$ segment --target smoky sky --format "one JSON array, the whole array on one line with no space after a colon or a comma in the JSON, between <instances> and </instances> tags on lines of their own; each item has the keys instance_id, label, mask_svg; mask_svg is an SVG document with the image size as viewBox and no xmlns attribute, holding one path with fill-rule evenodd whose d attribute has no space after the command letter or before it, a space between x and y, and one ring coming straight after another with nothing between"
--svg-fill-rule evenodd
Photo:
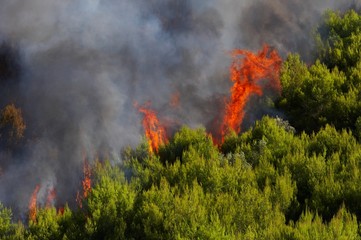
<instances>
[{"instance_id":1,"label":"smoky sky","mask_svg":"<svg viewBox=\"0 0 361 240\"><path fill-rule=\"evenodd\" d=\"M27 126L25 138L20 148L13 152L0 145L0 201L20 212L25 212L31 194L37 184L42 184L38 200L43 201L47 188L54 186L57 192L57 203L73 200L81 180L82 154L91 156L103 151L117 157L124 146L135 146L142 138L141 116L133 106L135 101L141 104L150 100L152 108L159 112L160 117L166 119L178 126L185 124L192 126L212 126L229 91L228 67L231 61L229 53L233 48L248 48L257 51L265 42L278 49L284 58L288 52L300 52L306 60L312 57L312 31L319 21L325 9L345 9L351 5L358 6L358 1L345 1L341 4L335 1L287 0L268 1L264 0L147 0L91 0L26 0L1 0L0 13L0 108L12 102L21 109ZM173 108L170 103L174 93L179 95L179 106Z\"/></svg>"}]
</instances>

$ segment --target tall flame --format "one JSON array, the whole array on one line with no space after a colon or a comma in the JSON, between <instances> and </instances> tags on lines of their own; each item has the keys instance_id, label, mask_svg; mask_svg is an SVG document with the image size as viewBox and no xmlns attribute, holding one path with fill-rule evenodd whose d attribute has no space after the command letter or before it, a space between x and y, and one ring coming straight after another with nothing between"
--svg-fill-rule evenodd
<instances>
[{"instance_id":1,"label":"tall flame","mask_svg":"<svg viewBox=\"0 0 361 240\"><path fill-rule=\"evenodd\" d=\"M138 110L139 112L143 113L143 118L142 122L144 130L145 130L145 134L149 144L149 151L152 152L158 152L159 147L167 141L165 127L161 125L158 119L157 115L155 111L148 108L149 103L142 106L138 106L138 104L135 104L135 106Z\"/></svg>"},{"instance_id":2,"label":"tall flame","mask_svg":"<svg viewBox=\"0 0 361 240\"><path fill-rule=\"evenodd\" d=\"M231 54L233 58L233 61L230 67L230 77L232 82L234 83L231 89L231 96L226 106L225 113L223 120L221 129L222 141L229 130L233 130L237 133L239 133L240 129L245 113L244 109L249 98L252 94L263 95L262 85L259 85L260 80L267 80L270 86L280 91L279 73L282 61L281 58L275 50L271 49L266 45L265 45L262 50L257 53L256 54L247 50L235 49Z\"/></svg>"},{"instance_id":3,"label":"tall flame","mask_svg":"<svg viewBox=\"0 0 361 240\"><path fill-rule=\"evenodd\" d=\"M40 189L40 185L36 185L36 186L31 196L29 203L29 219L35 222L36 221L37 209L37 196Z\"/></svg>"},{"instance_id":4,"label":"tall flame","mask_svg":"<svg viewBox=\"0 0 361 240\"><path fill-rule=\"evenodd\" d=\"M86 198L87 198L91 190L91 168L86 158L84 156L83 171L84 178L82 181L82 193L79 193L78 191L77 195L76 200L80 208L82 208L82 201Z\"/></svg>"},{"instance_id":5,"label":"tall flame","mask_svg":"<svg viewBox=\"0 0 361 240\"><path fill-rule=\"evenodd\" d=\"M84 163L83 171L84 177L83 182L82 180L83 194L84 198L88 197L89 194L91 189L91 169L89 164L88 161L85 160Z\"/></svg>"}]
</instances>

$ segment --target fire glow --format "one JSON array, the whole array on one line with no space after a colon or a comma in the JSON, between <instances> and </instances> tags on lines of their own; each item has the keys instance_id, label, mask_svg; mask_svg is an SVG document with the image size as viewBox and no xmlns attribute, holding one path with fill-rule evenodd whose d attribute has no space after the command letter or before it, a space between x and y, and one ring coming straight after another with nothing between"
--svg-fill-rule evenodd
<instances>
[{"instance_id":1,"label":"fire glow","mask_svg":"<svg viewBox=\"0 0 361 240\"><path fill-rule=\"evenodd\" d=\"M34 190L31 196L29 203L29 219L34 222L36 221L37 209L37 196L40 189L40 185L37 185Z\"/></svg>"},{"instance_id":2,"label":"fire glow","mask_svg":"<svg viewBox=\"0 0 361 240\"><path fill-rule=\"evenodd\" d=\"M267 45L265 45L257 54L250 51L241 49L236 49L231 52L233 60L230 69L230 78L233 84L230 90L231 95L225 106L225 112L219 130L220 139L213 137L213 142L218 145L223 143L225 137L230 131L241 132L241 127L245 113L245 107L250 97L254 94L261 96L265 87L275 89L279 94L281 87L279 76L282 60L276 50L272 49ZM142 121L145 134L148 140L150 152L158 152L159 146L167 141L165 129L160 123L155 112L149 108L149 103L139 107L136 102L134 105L144 116ZM180 95L177 93L171 96L170 106L179 106L179 101Z\"/></svg>"},{"instance_id":3,"label":"fire glow","mask_svg":"<svg viewBox=\"0 0 361 240\"><path fill-rule=\"evenodd\" d=\"M82 208L82 201L88 197L91 190L91 167L88 162L85 156L83 156L84 161L83 164L83 170L82 191L77 191L76 201L79 207ZM31 196L28 207L29 213L29 219L34 222L36 221L38 205L38 196L40 189L40 184L37 184ZM49 187L47 190L47 194L45 206L46 208L50 208L54 206L56 198L56 189L53 187ZM58 210L58 214L62 215L64 211L64 207L60 207Z\"/></svg>"},{"instance_id":4,"label":"fire glow","mask_svg":"<svg viewBox=\"0 0 361 240\"><path fill-rule=\"evenodd\" d=\"M219 135L221 139L213 138L214 144L222 144L226 135L231 131L240 132L242 123L245 115L245 107L250 97L255 94L260 96L263 95L264 88L271 88L279 93L281 89L279 76L282 60L277 51L271 48L267 45L265 45L258 53L254 53L248 50L236 49L231 52L233 60L230 67L230 78L233 84L230 90L231 95L225 106L225 111L219 130ZM148 140L150 152L158 152L159 146L167 141L165 128L160 124L155 111L149 108L149 103L139 107L136 102L134 105L144 116L142 122L146 137ZM179 107L179 92L171 96L170 106Z\"/></svg>"},{"instance_id":5,"label":"fire glow","mask_svg":"<svg viewBox=\"0 0 361 240\"><path fill-rule=\"evenodd\" d=\"M260 80L264 80L268 81L270 87L274 88L278 91L280 91L279 73L282 61L281 58L275 50L271 50L266 44L262 50L256 54L247 50L236 49L232 51L233 62L230 67L230 78L233 83L233 85L230 90L231 94L230 98L226 105L225 112L221 128L222 143L225 135L231 130L232 130L239 134L240 128L246 111L244 110L248 100L252 94L263 95L263 90L261 85L259 85Z\"/></svg>"},{"instance_id":6,"label":"fire glow","mask_svg":"<svg viewBox=\"0 0 361 240\"><path fill-rule=\"evenodd\" d=\"M84 156L83 171L84 178L82 181L82 193L77 193L76 201L77 201L79 207L82 208L82 204L83 200L87 198L91 190L91 168L88 162Z\"/></svg>"},{"instance_id":7,"label":"fire glow","mask_svg":"<svg viewBox=\"0 0 361 240\"><path fill-rule=\"evenodd\" d=\"M143 113L143 116L142 123L149 146L149 152L158 152L159 147L167 142L166 133L165 127L161 124L157 116L157 113L153 110L149 108L149 103L139 107L137 103L134 103L135 107L137 108L139 112Z\"/></svg>"},{"instance_id":8,"label":"fire glow","mask_svg":"<svg viewBox=\"0 0 361 240\"><path fill-rule=\"evenodd\" d=\"M30 199L28 208L29 210L29 219L34 222L36 221L38 205L38 195L41 188L40 184L37 184L32 194ZM50 208L54 205L56 197L56 191L54 187L51 187L47 189L47 194L45 206L46 208Z\"/></svg>"},{"instance_id":9,"label":"fire glow","mask_svg":"<svg viewBox=\"0 0 361 240\"><path fill-rule=\"evenodd\" d=\"M216 144L222 143L226 134L230 131L240 132L242 123L245 113L245 107L249 99L253 94L262 95L265 87L268 87L279 92L280 88L279 74L282 61L280 57L276 51L266 45L257 54L247 50L236 49L232 51L231 55L233 59L230 69L230 78L233 84L230 90L231 95L225 106L225 111L219 132L222 139L213 139ZM143 116L142 123L149 146L149 153L158 153L159 147L167 142L166 129L157 116L157 112L150 108L149 102L141 106L136 103L133 104ZM79 207L82 208L83 200L88 197L91 190L91 167L89 164L85 153L83 153L83 171L82 190L77 192L76 201ZM36 185L29 202L29 220L36 222L38 204L37 201L40 185ZM50 187L47 191L46 208L53 207L56 197L56 192L55 187ZM172 97L169 105L176 108L180 105L180 95L177 91ZM58 213L62 215L64 208L59 208Z\"/></svg>"}]
</instances>

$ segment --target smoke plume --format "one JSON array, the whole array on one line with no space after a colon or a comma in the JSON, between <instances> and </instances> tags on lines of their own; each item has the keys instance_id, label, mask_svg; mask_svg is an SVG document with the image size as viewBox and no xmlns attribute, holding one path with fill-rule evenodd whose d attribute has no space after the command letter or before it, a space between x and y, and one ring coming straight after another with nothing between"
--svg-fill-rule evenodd
<instances>
[{"instance_id":1,"label":"smoke plume","mask_svg":"<svg viewBox=\"0 0 361 240\"><path fill-rule=\"evenodd\" d=\"M337 9L360 5L358 1L343 1L342 5L336 1L310 0L277 0L273 1L259 0L212 0L208 1L174 0L125 1L103 0L46 0L1 0L0 13L0 107L13 103L21 110L27 127L22 145L9 150L4 144L0 146L0 201L19 212L25 212L35 187L39 184L38 201L45 203L47 190L55 186L57 193L56 203L75 200L76 191L80 185L82 174L83 152L91 158L97 153L108 153L118 157L123 146L135 146L142 137L141 117L133 105L134 101L142 103L150 100L162 118L170 117L178 125L187 124L191 126L205 125L210 128L217 117L230 87L228 68L231 61L229 53L233 48L259 49L265 42L279 50L283 57L290 51L298 51L307 59L311 58L312 42L312 30L318 22L324 10L328 8ZM177 106L170 104L177 94Z\"/></svg>"}]
</instances>

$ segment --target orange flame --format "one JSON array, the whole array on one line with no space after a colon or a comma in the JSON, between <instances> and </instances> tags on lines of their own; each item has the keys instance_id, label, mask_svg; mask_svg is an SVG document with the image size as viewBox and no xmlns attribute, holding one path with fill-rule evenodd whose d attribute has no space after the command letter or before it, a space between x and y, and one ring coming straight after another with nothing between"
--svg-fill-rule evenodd
<instances>
[{"instance_id":1,"label":"orange flame","mask_svg":"<svg viewBox=\"0 0 361 240\"><path fill-rule=\"evenodd\" d=\"M78 191L77 195L76 200L80 208L82 208L82 201L86 198L87 198L91 190L91 169L89 164L85 157L84 156L83 172L84 178L82 181L82 193L81 195Z\"/></svg>"},{"instance_id":2,"label":"orange flame","mask_svg":"<svg viewBox=\"0 0 361 240\"><path fill-rule=\"evenodd\" d=\"M149 151L152 152L158 152L159 147L167 141L165 128L160 123L158 119L155 111L148 108L147 104L143 105L145 106L138 106L138 104L134 104L138 111L144 114L142 122L146 137L148 139L149 147Z\"/></svg>"},{"instance_id":3,"label":"orange flame","mask_svg":"<svg viewBox=\"0 0 361 240\"><path fill-rule=\"evenodd\" d=\"M230 67L230 71L231 79L234 83L231 89L231 96L226 106L225 113L223 120L221 131L222 141L223 142L225 136L229 130L233 130L238 134L245 114L244 109L249 98L253 94L262 95L263 93L262 87L258 84L260 80L267 80L270 86L280 91L279 73L282 61L281 58L275 50L271 50L266 44L257 54L246 50L237 49L232 52L233 61Z\"/></svg>"},{"instance_id":4,"label":"orange flame","mask_svg":"<svg viewBox=\"0 0 361 240\"><path fill-rule=\"evenodd\" d=\"M64 215L65 208L64 207L60 207L58 210L57 214L60 216Z\"/></svg>"},{"instance_id":5,"label":"orange flame","mask_svg":"<svg viewBox=\"0 0 361 240\"><path fill-rule=\"evenodd\" d=\"M91 189L91 171L90 167L88 163L89 162L85 160L83 170L84 176L84 180L82 181L83 193L84 198L88 197L89 194Z\"/></svg>"},{"instance_id":6,"label":"orange flame","mask_svg":"<svg viewBox=\"0 0 361 240\"><path fill-rule=\"evenodd\" d=\"M29 203L29 219L35 222L36 221L37 209L37 195L40 189L40 185L36 185L36 186L31 196Z\"/></svg>"},{"instance_id":7,"label":"orange flame","mask_svg":"<svg viewBox=\"0 0 361 240\"><path fill-rule=\"evenodd\" d=\"M53 204L56 197L56 191L54 187L50 187L52 188L48 189L47 199L46 204L46 208L50 208Z\"/></svg>"}]
</instances>

